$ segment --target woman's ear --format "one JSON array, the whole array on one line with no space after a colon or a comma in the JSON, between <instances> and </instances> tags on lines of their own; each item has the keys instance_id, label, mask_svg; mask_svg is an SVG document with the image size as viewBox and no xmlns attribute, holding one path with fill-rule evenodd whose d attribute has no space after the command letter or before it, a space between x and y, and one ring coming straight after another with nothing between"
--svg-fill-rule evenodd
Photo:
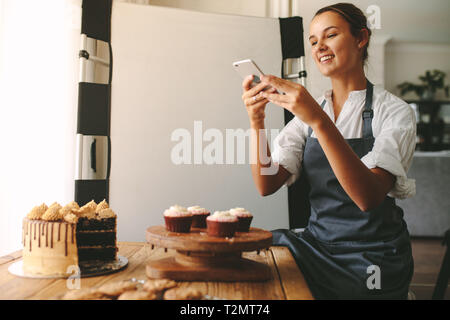
<instances>
[{"instance_id":1,"label":"woman's ear","mask_svg":"<svg viewBox=\"0 0 450 320\"><path fill-rule=\"evenodd\" d=\"M369 31L365 28L363 29L361 29L358 39L358 47L359 49L364 48L367 44L369 40Z\"/></svg>"}]
</instances>

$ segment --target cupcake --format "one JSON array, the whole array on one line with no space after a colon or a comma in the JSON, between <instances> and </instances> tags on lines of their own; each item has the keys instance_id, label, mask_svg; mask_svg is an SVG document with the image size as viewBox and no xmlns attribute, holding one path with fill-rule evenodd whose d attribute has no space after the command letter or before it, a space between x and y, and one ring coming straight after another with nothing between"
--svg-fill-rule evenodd
<instances>
[{"instance_id":1,"label":"cupcake","mask_svg":"<svg viewBox=\"0 0 450 320\"><path fill-rule=\"evenodd\" d=\"M251 222L253 218L253 216L250 212L243 208L234 208L229 210L230 214L237 217L238 219L238 224L237 231L242 232L248 232L250 227Z\"/></svg>"},{"instance_id":2,"label":"cupcake","mask_svg":"<svg viewBox=\"0 0 450 320\"><path fill-rule=\"evenodd\" d=\"M217 211L212 215L207 217L206 222L207 220L207 233L209 236L220 237L233 237L238 225L238 218L232 215L231 215L229 211Z\"/></svg>"},{"instance_id":3,"label":"cupcake","mask_svg":"<svg viewBox=\"0 0 450 320\"><path fill-rule=\"evenodd\" d=\"M201 228L206 228L206 219L210 214L210 212L206 209L199 206L190 206L192 207L188 207L188 211L193 214L193 216L192 227Z\"/></svg>"},{"instance_id":4,"label":"cupcake","mask_svg":"<svg viewBox=\"0 0 450 320\"><path fill-rule=\"evenodd\" d=\"M193 215L184 207L179 206L175 205L165 210L164 215L165 223L167 231L175 232L179 232L186 233L190 232L190 228L192 223L192 219Z\"/></svg>"}]
</instances>

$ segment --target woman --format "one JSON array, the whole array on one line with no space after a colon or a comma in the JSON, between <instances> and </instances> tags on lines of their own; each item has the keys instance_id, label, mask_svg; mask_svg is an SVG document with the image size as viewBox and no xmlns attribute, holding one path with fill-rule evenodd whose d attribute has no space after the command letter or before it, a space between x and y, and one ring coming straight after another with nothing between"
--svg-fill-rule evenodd
<instances>
[{"instance_id":1,"label":"woman","mask_svg":"<svg viewBox=\"0 0 450 320\"><path fill-rule=\"evenodd\" d=\"M261 164L259 151L263 143L269 151L265 135L252 135L252 148L257 151L258 159L252 166L252 175L258 191L264 196L274 193L284 184L290 185L301 175L305 176L310 188L311 216L308 225L303 232L297 233L285 229L273 231L274 244L288 246L302 271L315 299L369 299L373 298L390 299L406 299L413 272L413 263L410 241L402 210L396 206L394 197L405 198L415 194L414 181L407 178L406 173L411 163L415 145L415 119L412 110L405 102L381 88L373 86L365 77L364 69L371 32L364 14L353 5L340 3L320 9L311 21L309 38L312 57L322 74L331 79L332 89L316 100L300 85L270 75L263 77L261 83L251 88L252 75L243 81L243 97L253 130L264 129L264 110L267 103L271 102L288 110L295 115L274 141L274 152L269 163ZM260 173L272 165L279 166L276 174L269 175Z\"/></svg>"}]
</instances>

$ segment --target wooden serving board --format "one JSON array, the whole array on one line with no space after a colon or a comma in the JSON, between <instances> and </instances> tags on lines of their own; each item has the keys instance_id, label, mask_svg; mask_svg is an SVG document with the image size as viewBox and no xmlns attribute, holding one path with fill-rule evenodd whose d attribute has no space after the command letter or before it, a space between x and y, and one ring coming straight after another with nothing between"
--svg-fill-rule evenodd
<instances>
[{"instance_id":1,"label":"wooden serving board","mask_svg":"<svg viewBox=\"0 0 450 320\"><path fill-rule=\"evenodd\" d=\"M174 280L193 281L262 281L271 279L271 272L269 266L258 262L242 258L242 252L259 250L269 248L272 243L272 234L268 231L256 228L250 228L249 232L238 232L231 238L210 237L206 233L206 229L193 228L190 233L178 233L166 231L165 226L152 226L147 229L146 239L149 245L177 250L177 255L157 260L148 262L146 269L147 276L151 278L169 278Z\"/></svg>"}]
</instances>

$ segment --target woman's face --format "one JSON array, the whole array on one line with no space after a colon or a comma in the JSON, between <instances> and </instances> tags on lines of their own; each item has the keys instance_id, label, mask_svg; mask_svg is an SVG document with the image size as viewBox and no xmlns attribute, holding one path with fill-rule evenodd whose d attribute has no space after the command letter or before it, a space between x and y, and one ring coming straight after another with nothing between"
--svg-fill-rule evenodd
<instances>
[{"instance_id":1,"label":"woman's face","mask_svg":"<svg viewBox=\"0 0 450 320\"><path fill-rule=\"evenodd\" d=\"M348 22L338 14L334 12L329 11L320 14L312 19L310 26L310 33L309 40L312 50L311 49L312 56L318 67L320 72L325 76L331 77L340 74L349 72L356 67L362 67L361 59L362 53L360 49L365 43L361 42L352 35L350 31L350 26Z\"/></svg>"}]
</instances>

